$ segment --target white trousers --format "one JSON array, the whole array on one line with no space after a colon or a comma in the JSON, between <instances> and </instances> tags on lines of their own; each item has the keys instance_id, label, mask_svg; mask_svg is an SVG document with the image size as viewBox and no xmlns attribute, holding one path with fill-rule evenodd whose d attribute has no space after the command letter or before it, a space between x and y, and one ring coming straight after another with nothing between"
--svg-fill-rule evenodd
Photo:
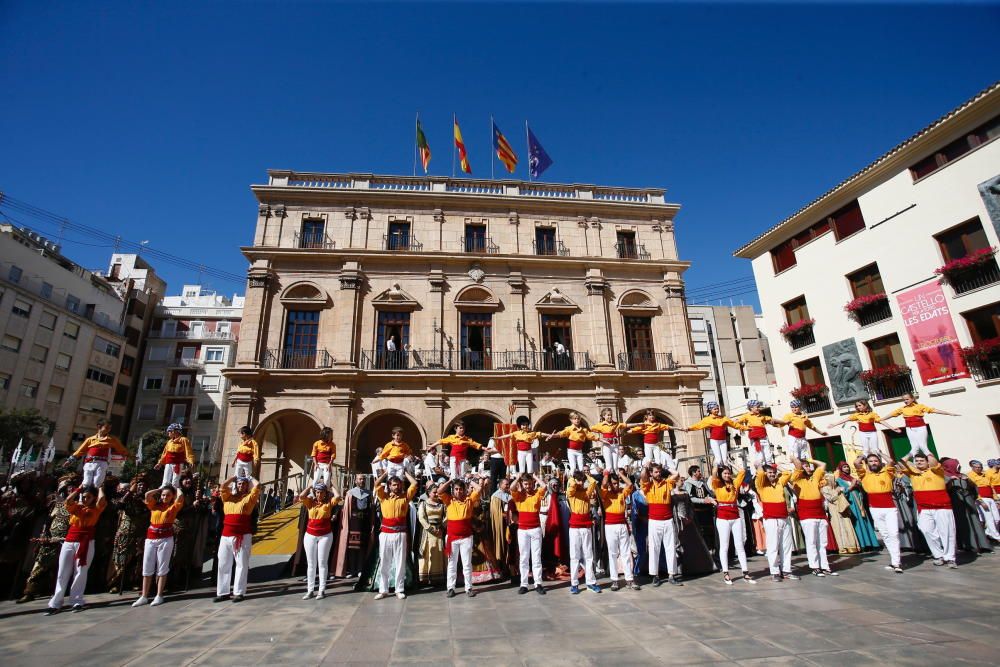
<instances>
[{"instance_id":1,"label":"white trousers","mask_svg":"<svg viewBox=\"0 0 1000 667\"><path fill-rule=\"evenodd\" d=\"M672 519L662 520L649 519L648 524L648 535L647 539L649 560L649 575L658 576L661 549L665 550L668 574L673 577L677 571L677 536L675 524Z\"/></svg>"},{"instance_id":2,"label":"white trousers","mask_svg":"<svg viewBox=\"0 0 1000 667\"><path fill-rule=\"evenodd\" d=\"M472 558L473 536L459 539L452 542L450 552L447 563L447 590L453 590L457 582L457 572L459 558L461 561L465 590L468 591L472 589Z\"/></svg>"},{"instance_id":3,"label":"white trousers","mask_svg":"<svg viewBox=\"0 0 1000 667\"><path fill-rule=\"evenodd\" d=\"M722 572L729 573L729 558L730 536L742 571L746 572L748 568L745 547L745 527L742 518L728 520L716 518L716 525L719 541L719 559Z\"/></svg>"},{"instance_id":4,"label":"white trousers","mask_svg":"<svg viewBox=\"0 0 1000 667\"><path fill-rule=\"evenodd\" d=\"M234 475L238 478L242 477L251 478L253 470L253 461L243 461L237 460L234 467Z\"/></svg>"},{"instance_id":5,"label":"white trousers","mask_svg":"<svg viewBox=\"0 0 1000 667\"><path fill-rule=\"evenodd\" d=\"M956 544L956 526L953 509L936 509L932 510L919 510L918 525L935 559L942 559L949 562L955 560Z\"/></svg>"},{"instance_id":6,"label":"white trousers","mask_svg":"<svg viewBox=\"0 0 1000 667\"><path fill-rule=\"evenodd\" d=\"M404 478L404 472L406 468L405 463L396 463L389 461L384 461L385 467L388 473L388 478L396 477L400 478Z\"/></svg>"},{"instance_id":7,"label":"white trousers","mask_svg":"<svg viewBox=\"0 0 1000 667\"><path fill-rule=\"evenodd\" d=\"M621 558L621 566L626 582L631 582L634 578L633 570L634 566L629 532L626 524L605 524L605 533L608 551L609 574L612 581L616 581L618 577L619 558Z\"/></svg>"},{"instance_id":8,"label":"white trousers","mask_svg":"<svg viewBox=\"0 0 1000 667\"><path fill-rule=\"evenodd\" d=\"M773 455L771 449L771 445L768 439L764 438L759 441L760 451L758 452L752 441L749 447L749 451L750 455L749 460L753 461L753 466L755 467L763 463L773 463Z\"/></svg>"},{"instance_id":9,"label":"white trousers","mask_svg":"<svg viewBox=\"0 0 1000 667\"><path fill-rule=\"evenodd\" d=\"M107 461L93 461L84 463L82 474L82 486L92 485L99 488L104 484L107 470L109 465Z\"/></svg>"},{"instance_id":10,"label":"white trousers","mask_svg":"<svg viewBox=\"0 0 1000 667\"><path fill-rule=\"evenodd\" d=\"M728 444L726 440L718 440L710 439L709 442L714 459L716 464L720 465L724 465L728 463Z\"/></svg>"},{"instance_id":11,"label":"white trousers","mask_svg":"<svg viewBox=\"0 0 1000 667\"><path fill-rule=\"evenodd\" d=\"M463 459L460 460L453 457L449 457L449 465L450 477L453 479L464 476L469 467L467 460Z\"/></svg>"},{"instance_id":12,"label":"white trousers","mask_svg":"<svg viewBox=\"0 0 1000 667\"><path fill-rule=\"evenodd\" d=\"M799 519L805 540L808 562L811 569L817 569L825 571L830 569L827 555L828 537L828 522L824 519Z\"/></svg>"},{"instance_id":13,"label":"white trousers","mask_svg":"<svg viewBox=\"0 0 1000 667\"><path fill-rule=\"evenodd\" d=\"M872 432L858 431L858 434L864 457L870 454L880 454L879 439L877 432Z\"/></svg>"},{"instance_id":14,"label":"white trousers","mask_svg":"<svg viewBox=\"0 0 1000 667\"><path fill-rule=\"evenodd\" d=\"M313 483L320 482L329 487L331 475L330 464L328 463L316 463L313 478Z\"/></svg>"},{"instance_id":15,"label":"white trousers","mask_svg":"<svg viewBox=\"0 0 1000 667\"><path fill-rule=\"evenodd\" d=\"M786 441L786 448L789 456L805 460L810 457L810 448L807 439L794 436L788 434Z\"/></svg>"},{"instance_id":16,"label":"white trousers","mask_svg":"<svg viewBox=\"0 0 1000 667\"><path fill-rule=\"evenodd\" d=\"M602 446L602 453L605 464L605 469L611 471L613 475L617 472L619 463L619 457L617 447L606 445Z\"/></svg>"},{"instance_id":17,"label":"white trousers","mask_svg":"<svg viewBox=\"0 0 1000 667\"><path fill-rule=\"evenodd\" d=\"M906 431L907 437L911 445L911 450L910 455L912 456L919 452L923 452L925 455L929 455L930 451L928 447L928 430L926 426L921 426L917 427L906 427Z\"/></svg>"},{"instance_id":18,"label":"white trousers","mask_svg":"<svg viewBox=\"0 0 1000 667\"><path fill-rule=\"evenodd\" d=\"M307 533L303 537L303 546L307 561L307 591L311 594L315 589L316 576L318 568L318 591L324 594L328 575L329 554L331 549L333 536L332 532L321 536L317 536Z\"/></svg>"},{"instance_id":19,"label":"white trousers","mask_svg":"<svg viewBox=\"0 0 1000 667\"><path fill-rule=\"evenodd\" d=\"M380 559L378 577L380 593L387 594L389 590L390 574L395 572L394 585L396 594L403 593L405 589L407 532L386 533L382 531L379 535L379 553Z\"/></svg>"},{"instance_id":20,"label":"white trousers","mask_svg":"<svg viewBox=\"0 0 1000 667\"><path fill-rule=\"evenodd\" d=\"M567 449L568 468L571 475L576 470L584 470L584 458L582 450Z\"/></svg>"},{"instance_id":21,"label":"white trousers","mask_svg":"<svg viewBox=\"0 0 1000 667\"><path fill-rule=\"evenodd\" d=\"M528 586L529 573L533 575L535 587L541 586L543 577L541 556L542 552L542 536L541 527L529 529L518 529L519 565L521 580L520 584L523 588Z\"/></svg>"},{"instance_id":22,"label":"white trousers","mask_svg":"<svg viewBox=\"0 0 1000 667\"><path fill-rule=\"evenodd\" d=\"M900 551L899 528L899 517L897 508L887 508L871 507L870 509L874 525L879 535L885 544L890 556L890 562L892 566L897 567L901 564Z\"/></svg>"},{"instance_id":23,"label":"white trousers","mask_svg":"<svg viewBox=\"0 0 1000 667\"><path fill-rule=\"evenodd\" d=\"M644 455L642 463L644 466L651 462L654 462L661 465L667 464L669 458L666 453L661 447L654 443L644 443Z\"/></svg>"},{"instance_id":24,"label":"white trousers","mask_svg":"<svg viewBox=\"0 0 1000 667\"><path fill-rule=\"evenodd\" d=\"M579 563L584 563L586 585L596 585L596 578L594 572L593 534L591 528L571 527L569 531L569 546L570 554L569 563L571 582L571 586L577 586L579 582Z\"/></svg>"},{"instance_id":25,"label":"white trousers","mask_svg":"<svg viewBox=\"0 0 1000 667\"><path fill-rule=\"evenodd\" d=\"M995 500L991 498L980 498L981 503L980 508L982 512L985 531L989 537L995 540L1000 540L1000 533L998 533L998 523L1000 523L1000 511Z\"/></svg>"},{"instance_id":26,"label":"white trousers","mask_svg":"<svg viewBox=\"0 0 1000 667\"><path fill-rule=\"evenodd\" d=\"M169 573L174 544L174 536L152 539L145 539L142 564L142 576L165 576Z\"/></svg>"},{"instance_id":27,"label":"white trousers","mask_svg":"<svg viewBox=\"0 0 1000 667\"><path fill-rule=\"evenodd\" d=\"M770 519L763 519L766 537L766 550L769 569L771 574L791 573L791 564L792 552L794 547L791 528L787 518L777 519Z\"/></svg>"},{"instance_id":28,"label":"white trousers","mask_svg":"<svg viewBox=\"0 0 1000 667\"><path fill-rule=\"evenodd\" d=\"M179 487L181 464L164 463L162 486L172 485L176 488Z\"/></svg>"},{"instance_id":29,"label":"white trousers","mask_svg":"<svg viewBox=\"0 0 1000 667\"><path fill-rule=\"evenodd\" d=\"M235 560L235 581L232 585L232 592L236 595L245 595L246 591L252 540L252 533L248 533L242 536L242 542L240 550L236 552L235 545L236 537L230 536L221 536L217 554L218 563L217 574L217 596L229 595L231 590L230 578Z\"/></svg>"},{"instance_id":30,"label":"white trousers","mask_svg":"<svg viewBox=\"0 0 1000 667\"><path fill-rule=\"evenodd\" d=\"M76 557L80 544L76 542L64 542L59 553L57 578L55 592L48 604L49 608L58 609L62 607L67 588L69 586L70 604L84 604L84 593L86 586L89 567L93 560L94 540L92 540L89 546L88 563L81 565L77 562Z\"/></svg>"},{"instance_id":31,"label":"white trousers","mask_svg":"<svg viewBox=\"0 0 1000 667\"><path fill-rule=\"evenodd\" d=\"M531 474L535 472L534 452L531 450L525 451L517 450L517 469L518 473L525 472Z\"/></svg>"},{"instance_id":32,"label":"white trousers","mask_svg":"<svg viewBox=\"0 0 1000 667\"><path fill-rule=\"evenodd\" d=\"M381 474L387 467L385 461L380 460L376 460L371 463L374 478L378 478Z\"/></svg>"}]
</instances>

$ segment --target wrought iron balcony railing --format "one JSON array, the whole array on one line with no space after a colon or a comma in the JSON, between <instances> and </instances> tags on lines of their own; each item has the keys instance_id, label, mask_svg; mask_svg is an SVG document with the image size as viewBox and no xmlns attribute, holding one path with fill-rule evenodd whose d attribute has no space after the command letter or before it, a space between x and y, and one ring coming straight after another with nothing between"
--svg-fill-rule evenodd
<instances>
[{"instance_id":1,"label":"wrought iron balcony railing","mask_svg":"<svg viewBox=\"0 0 1000 667\"><path fill-rule=\"evenodd\" d=\"M652 257L643 244L619 242L615 244L615 248L616 256L620 259L629 259L648 260Z\"/></svg>"},{"instance_id":2,"label":"wrought iron balcony railing","mask_svg":"<svg viewBox=\"0 0 1000 667\"><path fill-rule=\"evenodd\" d=\"M815 339L814 332L812 327L808 327L794 333L786 335L786 338L793 351L810 345L815 344Z\"/></svg>"},{"instance_id":3,"label":"wrought iron balcony railing","mask_svg":"<svg viewBox=\"0 0 1000 667\"><path fill-rule=\"evenodd\" d=\"M995 353L985 358L967 358L966 362L976 382L985 382L1000 379L1000 353Z\"/></svg>"},{"instance_id":4,"label":"wrought iron balcony railing","mask_svg":"<svg viewBox=\"0 0 1000 667\"><path fill-rule=\"evenodd\" d=\"M457 351L408 349L395 351L377 350L366 350L361 353L361 368L365 370L413 370L486 371L588 371L593 369L593 363L588 352L567 352L560 354L550 351L477 351L473 350Z\"/></svg>"},{"instance_id":5,"label":"wrought iron balcony railing","mask_svg":"<svg viewBox=\"0 0 1000 667\"><path fill-rule=\"evenodd\" d=\"M411 235L393 234L391 235L383 235L383 249L391 251L414 252L419 252L423 250L423 244Z\"/></svg>"},{"instance_id":6,"label":"wrought iron balcony railing","mask_svg":"<svg viewBox=\"0 0 1000 667\"><path fill-rule=\"evenodd\" d=\"M620 352L617 358L619 370L636 371L668 371L677 369L678 365L670 352L662 353Z\"/></svg>"},{"instance_id":7,"label":"wrought iron balcony railing","mask_svg":"<svg viewBox=\"0 0 1000 667\"><path fill-rule=\"evenodd\" d=\"M561 240L554 241L548 240L539 242L537 240L533 242L533 250L536 255L551 256L570 256L570 251L566 247Z\"/></svg>"},{"instance_id":8,"label":"wrought iron balcony railing","mask_svg":"<svg viewBox=\"0 0 1000 667\"><path fill-rule=\"evenodd\" d=\"M315 369L330 368L333 363L333 357L324 349L290 348L286 349L268 349L264 361L264 367L268 369Z\"/></svg>"},{"instance_id":9,"label":"wrought iron balcony railing","mask_svg":"<svg viewBox=\"0 0 1000 667\"><path fill-rule=\"evenodd\" d=\"M489 237L466 236L461 242L461 247L463 251L467 253L486 254L499 254L501 248Z\"/></svg>"},{"instance_id":10,"label":"wrought iron balcony railing","mask_svg":"<svg viewBox=\"0 0 1000 667\"><path fill-rule=\"evenodd\" d=\"M963 271L952 278L951 282L956 294L962 294L973 290L1000 282L1000 270L995 258L987 262Z\"/></svg>"},{"instance_id":11,"label":"wrought iron balcony railing","mask_svg":"<svg viewBox=\"0 0 1000 667\"><path fill-rule=\"evenodd\" d=\"M913 384L912 373L908 373L896 377L876 379L865 382L866 387L873 401L878 401L898 398L907 393L913 393L915 389Z\"/></svg>"},{"instance_id":12,"label":"wrought iron balcony railing","mask_svg":"<svg viewBox=\"0 0 1000 667\"><path fill-rule=\"evenodd\" d=\"M888 300L885 299L864 307L857 311L855 316L857 321L860 326L866 326L892 318L891 308Z\"/></svg>"},{"instance_id":13,"label":"wrought iron balcony railing","mask_svg":"<svg viewBox=\"0 0 1000 667\"><path fill-rule=\"evenodd\" d=\"M296 247L304 249L331 249L335 248L335 242L328 237L324 232L304 232L306 233L295 232L295 243Z\"/></svg>"}]
</instances>

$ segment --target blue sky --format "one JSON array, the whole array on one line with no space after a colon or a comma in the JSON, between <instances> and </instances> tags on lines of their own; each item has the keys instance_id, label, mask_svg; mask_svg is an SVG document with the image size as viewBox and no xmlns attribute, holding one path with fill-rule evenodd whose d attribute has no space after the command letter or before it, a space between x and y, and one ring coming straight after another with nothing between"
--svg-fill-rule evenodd
<instances>
[{"instance_id":1,"label":"blue sky","mask_svg":"<svg viewBox=\"0 0 1000 667\"><path fill-rule=\"evenodd\" d=\"M526 118L555 162L543 180L667 188L668 199L683 205L677 220L681 256L695 262L687 277L689 289L750 276L749 262L730 257L734 249L992 82L998 74L1000 10L997 5L589 4L494 4L166 3L21 2L0 2L0 74L4 93L0 111L0 191L73 219L227 271L242 273L246 265L237 248L251 239L256 207L248 185L265 181L267 168L407 174L412 170L414 112L419 111L434 155L431 173L451 173L450 116L458 113L476 177L489 177L491 113L524 162L523 122ZM89 268L105 267L111 248L68 235L64 252ZM181 268L159 264L174 293L198 277ZM242 291L242 285L208 281L222 292ZM757 303L753 293L735 293L734 302Z\"/></svg>"}]
</instances>

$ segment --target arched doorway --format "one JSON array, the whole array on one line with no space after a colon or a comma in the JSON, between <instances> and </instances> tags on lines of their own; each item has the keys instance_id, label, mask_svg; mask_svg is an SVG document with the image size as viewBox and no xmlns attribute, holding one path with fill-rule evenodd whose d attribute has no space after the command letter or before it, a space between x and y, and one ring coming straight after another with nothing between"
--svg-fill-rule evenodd
<instances>
[{"instance_id":1,"label":"arched doorway","mask_svg":"<svg viewBox=\"0 0 1000 667\"><path fill-rule=\"evenodd\" d=\"M258 426L254 435L261 448L260 482L264 483L299 473L304 471L306 457L311 453L312 444L317 438L322 425L311 415L303 411L293 410L284 410L265 418Z\"/></svg>"},{"instance_id":2,"label":"arched doorway","mask_svg":"<svg viewBox=\"0 0 1000 667\"><path fill-rule=\"evenodd\" d=\"M634 458L638 453L638 460L643 459L643 436L639 433L632 434L627 432L623 434L622 443L627 449L632 450L630 454ZM663 442L672 458L676 456L677 449L676 444L676 436L674 431L667 431ZM658 422L674 426L675 424L674 420L663 411L652 408ZM643 409L632 414L626 419L626 423L638 423L644 421L646 409Z\"/></svg>"},{"instance_id":3,"label":"arched doorway","mask_svg":"<svg viewBox=\"0 0 1000 667\"><path fill-rule=\"evenodd\" d=\"M467 436L480 443L485 447L494 433L494 424L502 422L500 418L490 413L482 412L463 413L451 421L443 435L453 434L455 420L461 419L465 426ZM470 450L469 455L470 466L478 465L480 458L479 452Z\"/></svg>"},{"instance_id":4,"label":"arched doorway","mask_svg":"<svg viewBox=\"0 0 1000 667\"><path fill-rule=\"evenodd\" d=\"M354 444L352 448L352 456L349 461L349 467L355 472L371 473L370 463L385 444L391 440L391 432L394 427L402 427L404 439L415 453L425 447L425 440L422 430L413 419L401 411L387 410L372 414L361 422L355 431Z\"/></svg>"},{"instance_id":5,"label":"arched doorway","mask_svg":"<svg viewBox=\"0 0 1000 667\"><path fill-rule=\"evenodd\" d=\"M570 409L560 409L549 413L538 420L533 426L534 430L546 433L561 430L570 425L569 414L574 411ZM543 436L539 444L539 457L550 452L555 459L560 460L566 459L567 439L558 437L546 441ZM581 412L582 419L581 424L586 427L590 423ZM590 447L585 447L585 451L590 451Z\"/></svg>"}]
</instances>

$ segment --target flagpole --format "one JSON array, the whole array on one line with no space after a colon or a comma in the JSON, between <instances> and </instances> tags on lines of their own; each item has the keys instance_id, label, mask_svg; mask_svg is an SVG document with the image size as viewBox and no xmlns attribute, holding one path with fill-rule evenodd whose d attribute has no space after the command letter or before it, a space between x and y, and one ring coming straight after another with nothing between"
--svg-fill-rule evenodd
<instances>
[{"instance_id":1,"label":"flagpole","mask_svg":"<svg viewBox=\"0 0 1000 667\"><path fill-rule=\"evenodd\" d=\"M457 147L455 140L455 128L457 125L457 114L453 113L453 150L452 173L452 178L455 178L456 171L455 168L456 161Z\"/></svg>"},{"instance_id":2,"label":"flagpole","mask_svg":"<svg viewBox=\"0 0 1000 667\"><path fill-rule=\"evenodd\" d=\"M532 180L530 159L531 161L531 152L529 135L528 122L529 121L525 120L526 138L527 164L528 178L529 182Z\"/></svg>"},{"instance_id":3,"label":"flagpole","mask_svg":"<svg viewBox=\"0 0 1000 667\"><path fill-rule=\"evenodd\" d=\"M494 165L495 150L493 145L494 143L494 133L493 129L494 125L494 120L492 115L490 116L491 126L491 136L490 140L491 156L491 180L495 180Z\"/></svg>"},{"instance_id":4,"label":"flagpole","mask_svg":"<svg viewBox=\"0 0 1000 667\"><path fill-rule=\"evenodd\" d=\"M417 146L417 133L419 126L419 112L416 113L414 132L414 143L413 166L413 170L412 174L415 178L416 174L417 154L418 149Z\"/></svg>"}]
</instances>

